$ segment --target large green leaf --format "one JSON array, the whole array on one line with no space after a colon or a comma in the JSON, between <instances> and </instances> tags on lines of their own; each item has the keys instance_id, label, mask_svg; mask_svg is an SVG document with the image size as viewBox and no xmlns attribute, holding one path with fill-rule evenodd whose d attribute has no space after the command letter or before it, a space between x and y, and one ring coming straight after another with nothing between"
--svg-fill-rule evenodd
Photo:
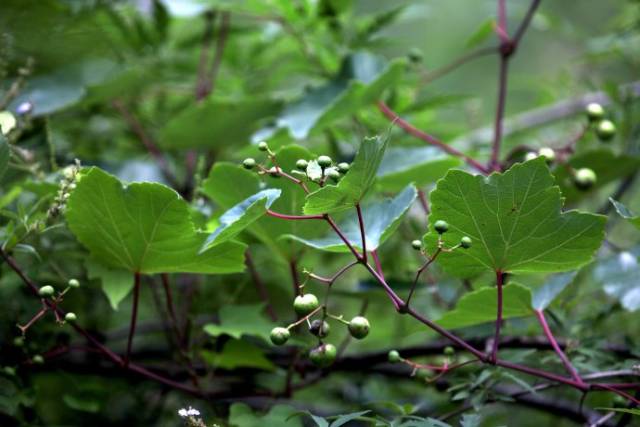
<instances>
[{"instance_id":1,"label":"large green leaf","mask_svg":"<svg viewBox=\"0 0 640 427\"><path fill-rule=\"evenodd\" d=\"M266 213L267 210L272 204L281 194L281 190L277 189L267 189L254 194L225 212L219 219L220 225L206 240L202 248L201 253L212 247L228 241L234 237Z\"/></svg>"},{"instance_id":2,"label":"large green leaf","mask_svg":"<svg viewBox=\"0 0 640 427\"><path fill-rule=\"evenodd\" d=\"M631 212L625 205L611 198L609 200L613 205L620 216L625 219L637 228L640 229L640 215L636 215Z\"/></svg>"},{"instance_id":3,"label":"large green leaf","mask_svg":"<svg viewBox=\"0 0 640 427\"><path fill-rule=\"evenodd\" d=\"M640 248L636 248L630 251L625 251L598 262L594 271L594 277L601 285L606 293L612 297L617 299L624 308L629 311L635 311L640 309L640 266L638 259L640 252Z\"/></svg>"},{"instance_id":4,"label":"large green leaf","mask_svg":"<svg viewBox=\"0 0 640 427\"><path fill-rule=\"evenodd\" d=\"M393 199L368 204L362 207L363 219L365 227L366 242L368 251L375 250L391 236L397 228L418 194L414 186L410 185ZM325 237L314 239L306 239L295 236L290 237L314 248L331 252L349 252L348 248L335 233L331 233ZM350 242L360 250L362 245L361 236L357 215L355 212L339 226Z\"/></svg>"},{"instance_id":5,"label":"large green leaf","mask_svg":"<svg viewBox=\"0 0 640 427\"><path fill-rule=\"evenodd\" d=\"M275 101L266 99L253 99L242 101L222 101L210 98L202 102L192 105L172 118L165 126L160 133L160 142L162 146L170 148L210 148L214 147L221 148L236 144L249 142L251 134L259 128L258 123L261 119L273 114L279 107L279 103Z\"/></svg>"},{"instance_id":6,"label":"large green leaf","mask_svg":"<svg viewBox=\"0 0 640 427\"><path fill-rule=\"evenodd\" d=\"M85 263L85 267L87 270L87 278L100 281L103 292L107 298L113 310L117 310L120 302L130 293L133 288L134 282L134 278L131 272L124 270L111 268L104 265L93 259L88 258Z\"/></svg>"},{"instance_id":7,"label":"large green leaf","mask_svg":"<svg viewBox=\"0 0 640 427\"><path fill-rule=\"evenodd\" d=\"M476 325L489 322L495 322L497 310L497 288L493 287L487 287L465 294L458 302L455 309L444 314L437 322L441 326L447 328L458 328ZM516 283L511 283L503 287L503 319L505 319L528 316L533 314L532 303L532 295L530 290L526 287Z\"/></svg>"},{"instance_id":8,"label":"large green leaf","mask_svg":"<svg viewBox=\"0 0 640 427\"><path fill-rule=\"evenodd\" d=\"M325 85L311 90L301 99L287 106L278 120L279 126L288 128L292 136L297 139L305 139L313 129L323 126L339 118L347 117L362 107L367 106L378 100L383 91L387 88L394 85L402 76L405 65L404 60L399 59L387 64L380 57L364 52L358 52L347 58L338 77Z\"/></svg>"},{"instance_id":9,"label":"large green leaf","mask_svg":"<svg viewBox=\"0 0 640 427\"><path fill-rule=\"evenodd\" d=\"M172 189L157 183L133 183L125 186L115 177L97 168L93 167L82 171L78 178L77 187L72 193L67 204L66 215L69 227L81 243L89 249L95 258L108 265L140 273L184 272L199 273L229 273L243 271L245 245L230 241L217 246L203 253L198 253L208 234L196 230L190 216L188 204Z\"/></svg>"},{"instance_id":10,"label":"large green leaf","mask_svg":"<svg viewBox=\"0 0 640 427\"><path fill-rule=\"evenodd\" d=\"M449 169L459 166L461 162L458 158L450 156L434 147L392 147L387 150L377 172L377 184L383 191L399 191L411 182L419 187L434 182L446 174Z\"/></svg>"},{"instance_id":11,"label":"large green leaf","mask_svg":"<svg viewBox=\"0 0 640 427\"><path fill-rule=\"evenodd\" d=\"M437 185L435 190L430 194L432 211L430 218L431 225L438 220L446 220L450 225L450 231L442 236L448 246L456 245L465 234L473 239L473 246L469 249L444 253L437 259L445 269L456 275L469 276L488 270L515 273L538 272L558 272L572 270L589 262L603 240L606 217L577 211L562 212L562 197L542 157L522 164L517 164L504 173L495 173L488 177L474 176L459 170L451 170ZM438 237L433 231L425 236L426 245L433 251Z\"/></svg>"},{"instance_id":12,"label":"large green leaf","mask_svg":"<svg viewBox=\"0 0 640 427\"><path fill-rule=\"evenodd\" d=\"M335 213L350 209L361 201L373 183L388 143L388 138L375 137L364 139L347 174L335 185L328 185L308 195L303 209L306 214L314 214Z\"/></svg>"},{"instance_id":13,"label":"large green leaf","mask_svg":"<svg viewBox=\"0 0 640 427\"><path fill-rule=\"evenodd\" d=\"M221 308L219 314L219 324L208 323L204 327L204 331L211 336L228 335L239 340L244 336L255 336L263 338L265 341L269 341L270 330L275 326L262 315L264 304L248 304L246 305L226 305Z\"/></svg>"}]
</instances>

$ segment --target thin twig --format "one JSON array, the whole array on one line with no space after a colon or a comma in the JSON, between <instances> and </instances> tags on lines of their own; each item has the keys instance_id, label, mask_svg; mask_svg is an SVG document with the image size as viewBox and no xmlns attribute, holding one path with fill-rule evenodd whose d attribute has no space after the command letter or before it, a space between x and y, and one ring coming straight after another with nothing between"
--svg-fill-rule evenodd
<instances>
[{"instance_id":1,"label":"thin twig","mask_svg":"<svg viewBox=\"0 0 640 427\"><path fill-rule=\"evenodd\" d=\"M140 274L136 272L134 274L134 278L133 301L132 310L129 333L127 344L127 348L125 356L123 359L123 366L126 367L130 364L129 363L135 331L137 319L137 314L139 301L140 283Z\"/></svg>"}]
</instances>

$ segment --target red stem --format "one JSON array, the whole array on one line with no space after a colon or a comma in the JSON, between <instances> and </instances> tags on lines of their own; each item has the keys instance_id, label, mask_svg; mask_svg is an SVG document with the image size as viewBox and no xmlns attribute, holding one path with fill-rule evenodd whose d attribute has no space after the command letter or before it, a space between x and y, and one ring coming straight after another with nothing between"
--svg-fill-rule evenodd
<instances>
[{"instance_id":1,"label":"red stem","mask_svg":"<svg viewBox=\"0 0 640 427\"><path fill-rule=\"evenodd\" d=\"M134 276L133 304L132 309L131 319L126 352L125 356L123 360L123 366L126 367L130 364L129 363L136 326L137 318L138 305L139 301L140 281L140 273L136 272Z\"/></svg>"},{"instance_id":2,"label":"red stem","mask_svg":"<svg viewBox=\"0 0 640 427\"><path fill-rule=\"evenodd\" d=\"M323 215L322 217L326 220L334 231L345 244L356 258L359 262L363 262L365 258L352 246L348 239L329 215Z\"/></svg>"},{"instance_id":3,"label":"red stem","mask_svg":"<svg viewBox=\"0 0 640 427\"><path fill-rule=\"evenodd\" d=\"M360 205L356 203L356 208L359 226L360 231L361 235L362 247L362 262L367 262L367 258L366 239L365 229L363 217Z\"/></svg>"},{"instance_id":4,"label":"red stem","mask_svg":"<svg viewBox=\"0 0 640 427\"><path fill-rule=\"evenodd\" d=\"M381 262L378 255L377 250L373 250L371 253L375 264L376 270L380 276L384 279L384 274L382 269Z\"/></svg>"},{"instance_id":5,"label":"red stem","mask_svg":"<svg viewBox=\"0 0 640 427\"><path fill-rule=\"evenodd\" d=\"M503 294L504 274L500 271L496 271L497 300L497 313L495 327L495 332L491 356L491 360L494 364L497 360L497 356L500 338L500 333L503 315Z\"/></svg>"},{"instance_id":6,"label":"red stem","mask_svg":"<svg viewBox=\"0 0 640 427\"><path fill-rule=\"evenodd\" d=\"M412 125L398 116L387 104L382 101L378 101L377 105L381 112L406 132L411 135L439 148L449 154L461 158L468 164L483 174L488 175L491 170L487 168L477 161L469 156L446 144L431 135L416 128Z\"/></svg>"},{"instance_id":7,"label":"red stem","mask_svg":"<svg viewBox=\"0 0 640 427\"><path fill-rule=\"evenodd\" d=\"M582 379L565 354L560 347L551 330L547 322L542 310L535 310L536 316L546 336L554 350L557 354L561 360L564 366L568 373L572 376L575 381L580 383L584 383Z\"/></svg>"},{"instance_id":8,"label":"red stem","mask_svg":"<svg viewBox=\"0 0 640 427\"><path fill-rule=\"evenodd\" d=\"M326 218L322 215L292 215L284 214L272 211L268 209L267 212L266 210L267 215L278 218L288 220L307 220L320 219L324 219Z\"/></svg>"},{"instance_id":9,"label":"red stem","mask_svg":"<svg viewBox=\"0 0 640 427\"><path fill-rule=\"evenodd\" d=\"M506 102L506 97L508 74L508 56L502 54L500 58L500 63L498 87L498 96L494 126L494 136L492 148L492 153L489 165L489 168L495 171L501 171L501 167L499 159L503 132L503 121Z\"/></svg>"}]
</instances>

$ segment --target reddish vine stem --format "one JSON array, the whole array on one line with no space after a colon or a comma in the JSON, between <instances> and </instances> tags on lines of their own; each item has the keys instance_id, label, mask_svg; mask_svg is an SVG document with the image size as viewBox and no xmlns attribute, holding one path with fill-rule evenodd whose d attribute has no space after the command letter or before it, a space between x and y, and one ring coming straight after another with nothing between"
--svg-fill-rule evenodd
<instances>
[{"instance_id":1,"label":"reddish vine stem","mask_svg":"<svg viewBox=\"0 0 640 427\"><path fill-rule=\"evenodd\" d=\"M435 253L430 257L428 259L417 271L411 288L409 294L405 303L408 306L410 302L416 288L419 279L421 275L435 260L442 251L442 247L438 247Z\"/></svg>"},{"instance_id":2,"label":"reddish vine stem","mask_svg":"<svg viewBox=\"0 0 640 427\"><path fill-rule=\"evenodd\" d=\"M356 258L360 262L364 262L364 256L359 253L353 246L348 239L329 215L321 215L328 223L334 231L345 244Z\"/></svg>"},{"instance_id":3,"label":"reddish vine stem","mask_svg":"<svg viewBox=\"0 0 640 427\"><path fill-rule=\"evenodd\" d=\"M312 220L325 219L324 215L291 215L275 212L271 210L267 209L266 214L270 216L286 220Z\"/></svg>"},{"instance_id":4,"label":"reddish vine stem","mask_svg":"<svg viewBox=\"0 0 640 427\"><path fill-rule=\"evenodd\" d=\"M396 113L385 103L382 101L378 101L377 105L381 112L406 132L411 135L439 148L450 155L463 159L466 163L485 175L489 174L491 170L480 163L471 157L456 149L451 146L446 144L435 137L416 128L408 122L403 119Z\"/></svg>"},{"instance_id":5,"label":"reddish vine stem","mask_svg":"<svg viewBox=\"0 0 640 427\"><path fill-rule=\"evenodd\" d=\"M180 330L175 311L172 293L171 288L169 281L169 277L167 273L161 273L161 279L165 295L166 304L168 313L174 329L178 342L182 344L183 340L180 331Z\"/></svg>"},{"instance_id":6,"label":"reddish vine stem","mask_svg":"<svg viewBox=\"0 0 640 427\"><path fill-rule=\"evenodd\" d=\"M563 351L558 344L547 322L542 310L535 310L536 316L544 332L552 347L561 360L564 366L568 373L572 376L575 381L580 383L584 383L584 382L573 365L571 363Z\"/></svg>"},{"instance_id":7,"label":"reddish vine stem","mask_svg":"<svg viewBox=\"0 0 640 427\"><path fill-rule=\"evenodd\" d=\"M502 321L503 313L503 296L504 274L500 271L496 271L497 300L497 313L495 325L495 333L493 341L491 356L491 360L494 364L497 360L497 356L500 338L500 333Z\"/></svg>"},{"instance_id":8,"label":"reddish vine stem","mask_svg":"<svg viewBox=\"0 0 640 427\"><path fill-rule=\"evenodd\" d=\"M373 258L376 269L376 270L380 276L384 279L384 274L382 268L381 262L378 255L377 250L373 250L371 253Z\"/></svg>"},{"instance_id":9,"label":"reddish vine stem","mask_svg":"<svg viewBox=\"0 0 640 427\"><path fill-rule=\"evenodd\" d=\"M362 248L362 262L366 263L367 261L366 237L365 231L365 227L362 213L361 209L360 204L356 204L356 208L359 226L361 236Z\"/></svg>"},{"instance_id":10,"label":"reddish vine stem","mask_svg":"<svg viewBox=\"0 0 640 427\"><path fill-rule=\"evenodd\" d=\"M127 344L127 348L125 356L123 359L123 366L126 367L130 364L129 363L133 342L133 338L135 334L136 325L137 321L137 315L139 299L140 285L140 273L136 272L134 276L133 302L130 326Z\"/></svg>"}]
</instances>

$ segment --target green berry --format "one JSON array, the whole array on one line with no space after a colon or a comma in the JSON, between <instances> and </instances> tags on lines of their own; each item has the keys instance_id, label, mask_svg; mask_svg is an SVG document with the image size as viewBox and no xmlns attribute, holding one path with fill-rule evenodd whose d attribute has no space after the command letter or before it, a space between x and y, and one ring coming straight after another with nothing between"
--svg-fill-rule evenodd
<instances>
[{"instance_id":1,"label":"green berry","mask_svg":"<svg viewBox=\"0 0 640 427\"><path fill-rule=\"evenodd\" d=\"M326 168L332 165L332 160L329 156L323 155L321 156L319 156L317 160L318 163L321 168Z\"/></svg>"},{"instance_id":2,"label":"green berry","mask_svg":"<svg viewBox=\"0 0 640 427\"><path fill-rule=\"evenodd\" d=\"M271 167L268 172L271 177L274 178L280 178L281 176L278 169L275 167Z\"/></svg>"},{"instance_id":3,"label":"green berry","mask_svg":"<svg viewBox=\"0 0 640 427\"><path fill-rule=\"evenodd\" d=\"M369 322L366 317L360 316L355 316L349 323L348 328L351 336L357 339L363 339L368 335L370 330L370 326Z\"/></svg>"},{"instance_id":4,"label":"green berry","mask_svg":"<svg viewBox=\"0 0 640 427\"><path fill-rule=\"evenodd\" d=\"M394 350L390 350L388 354L388 361L391 363L397 363L402 361L401 357L398 351Z\"/></svg>"},{"instance_id":5,"label":"green berry","mask_svg":"<svg viewBox=\"0 0 640 427\"><path fill-rule=\"evenodd\" d=\"M71 288L79 288L80 286L80 284L78 280L76 279L70 279L68 282L68 286Z\"/></svg>"},{"instance_id":6,"label":"green berry","mask_svg":"<svg viewBox=\"0 0 640 427\"><path fill-rule=\"evenodd\" d=\"M463 236L460 241L460 246L465 249L469 249L472 245L472 240L471 238L467 236Z\"/></svg>"},{"instance_id":7,"label":"green berry","mask_svg":"<svg viewBox=\"0 0 640 427\"><path fill-rule=\"evenodd\" d=\"M41 287L38 292L39 296L44 297L48 297L53 296L55 291L53 287L48 285Z\"/></svg>"},{"instance_id":8,"label":"green berry","mask_svg":"<svg viewBox=\"0 0 640 427\"><path fill-rule=\"evenodd\" d=\"M413 249L417 250L421 250L422 248L422 243L421 241L416 239L411 242Z\"/></svg>"},{"instance_id":9,"label":"green berry","mask_svg":"<svg viewBox=\"0 0 640 427\"><path fill-rule=\"evenodd\" d=\"M449 226L447 222L442 220L437 220L434 225L434 229L440 234L442 234L448 231Z\"/></svg>"},{"instance_id":10,"label":"green berry","mask_svg":"<svg viewBox=\"0 0 640 427\"><path fill-rule=\"evenodd\" d=\"M299 159L296 163L296 168L300 170L304 171L307 169L308 165L308 161L303 159Z\"/></svg>"},{"instance_id":11,"label":"green berry","mask_svg":"<svg viewBox=\"0 0 640 427\"><path fill-rule=\"evenodd\" d=\"M317 320L312 321L309 327L309 332L314 335L320 338L324 338L328 336L330 332L330 325L325 321L319 319L315 319Z\"/></svg>"},{"instance_id":12,"label":"green berry","mask_svg":"<svg viewBox=\"0 0 640 427\"><path fill-rule=\"evenodd\" d=\"M273 344L278 346L283 345L287 342L290 337L290 332L287 328L281 327L276 327L271 330L270 335L270 339Z\"/></svg>"},{"instance_id":13,"label":"green berry","mask_svg":"<svg viewBox=\"0 0 640 427\"><path fill-rule=\"evenodd\" d=\"M32 363L37 364L44 364L44 360L43 356L39 355L34 355L32 358Z\"/></svg>"},{"instance_id":14,"label":"green berry","mask_svg":"<svg viewBox=\"0 0 640 427\"><path fill-rule=\"evenodd\" d=\"M15 337L13 341L13 345L16 347L23 347L25 342L23 337Z\"/></svg>"},{"instance_id":15,"label":"green berry","mask_svg":"<svg viewBox=\"0 0 640 427\"><path fill-rule=\"evenodd\" d=\"M611 121L606 119L600 121L597 125L595 130L596 134L601 141L605 142L609 141L614 137L616 132L616 128L615 124Z\"/></svg>"},{"instance_id":16,"label":"green berry","mask_svg":"<svg viewBox=\"0 0 640 427\"><path fill-rule=\"evenodd\" d=\"M454 348L450 346L446 346L444 349L444 354L448 356L451 356L455 354L455 350Z\"/></svg>"},{"instance_id":17,"label":"green berry","mask_svg":"<svg viewBox=\"0 0 640 427\"><path fill-rule=\"evenodd\" d=\"M327 343L328 344L322 344L310 350L309 354L309 358L313 364L319 367L324 368L330 366L335 361L337 354L337 350L335 346L331 344Z\"/></svg>"},{"instance_id":18,"label":"green berry","mask_svg":"<svg viewBox=\"0 0 640 427\"><path fill-rule=\"evenodd\" d=\"M600 104L596 103L589 103L585 109L589 122L595 122L603 119L605 114L605 110Z\"/></svg>"},{"instance_id":19,"label":"green berry","mask_svg":"<svg viewBox=\"0 0 640 427\"><path fill-rule=\"evenodd\" d=\"M429 377L429 373L428 370L421 368L420 368L416 370L414 376L419 380L425 380Z\"/></svg>"},{"instance_id":20,"label":"green berry","mask_svg":"<svg viewBox=\"0 0 640 427\"><path fill-rule=\"evenodd\" d=\"M342 162L337 165L337 167L339 172L343 174L347 173L350 167L349 163L343 162Z\"/></svg>"},{"instance_id":21,"label":"green berry","mask_svg":"<svg viewBox=\"0 0 640 427\"><path fill-rule=\"evenodd\" d=\"M529 161L537 158L538 156L538 154L534 152L527 152L524 157L524 158L525 161Z\"/></svg>"},{"instance_id":22,"label":"green berry","mask_svg":"<svg viewBox=\"0 0 640 427\"><path fill-rule=\"evenodd\" d=\"M294 309L296 313L300 316L304 316L309 314L318 308L319 302L316 296L308 293L309 294L300 295L295 298L294 303Z\"/></svg>"},{"instance_id":23,"label":"green berry","mask_svg":"<svg viewBox=\"0 0 640 427\"><path fill-rule=\"evenodd\" d=\"M328 176L332 181L337 182L338 182L341 177L341 175L336 169L332 168L326 170L326 176Z\"/></svg>"},{"instance_id":24,"label":"green berry","mask_svg":"<svg viewBox=\"0 0 640 427\"><path fill-rule=\"evenodd\" d=\"M263 141L262 141L258 143L258 149L261 151L268 151L269 149L267 142Z\"/></svg>"},{"instance_id":25,"label":"green berry","mask_svg":"<svg viewBox=\"0 0 640 427\"><path fill-rule=\"evenodd\" d=\"M6 366L4 368L3 366L3 371L6 375L10 376L14 376L16 373L16 371L14 367Z\"/></svg>"},{"instance_id":26,"label":"green berry","mask_svg":"<svg viewBox=\"0 0 640 427\"><path fill-rule=\"evenodd\" d=\"M538 155L546 158L547 163L551 163L555 160L556 156L555 151L551 148L547 147L543 147L538 151Z\"/></svg>"},{"instance_id":27,"label":"green berry","mask_svg":"<svg viewBox=\"0 0 640 427\"><path fill-rule=\"evenodd\" d=\"M410 62L417 63L422 62L423 58L423 54L421 50L415 47L414 47L412 48L411 48L407 55L408 58Z\"/></svg>"},{"instance_id":28,"label":"green berry","mask_svg":"<svg viewBox=\"0 0 640 427\"><path fill-rule=\"evenodd\" d=\"M249 170L253 169L256 165L256 163L255 159L251 158L246 158L243 162L243 166L244 168Z\"/></svg>"},{"instance_id":29,"label":"green berry","mask_svg":"<svg viewBox=\"0 0 640 427\"><path fill-rule=\"evenodd\" d=\"M597 180L597 176L595 172L591 169L587 168L582 168L575 171L574 179L574 183L577 188L582 190L586 190L590 188L595 184Z\"/></svg>"},{"instance_id":30,"label":"green berry","mask_svg":"<svg viewBox=\"0 0 640 427\"><path fill-rule=\"evenodd\" d=\"M69 322L71 323L76 321L77 319L77 318L76 314L72 312L67 312L65 316L65 321Z\"/></svg>"}]
</instances>

